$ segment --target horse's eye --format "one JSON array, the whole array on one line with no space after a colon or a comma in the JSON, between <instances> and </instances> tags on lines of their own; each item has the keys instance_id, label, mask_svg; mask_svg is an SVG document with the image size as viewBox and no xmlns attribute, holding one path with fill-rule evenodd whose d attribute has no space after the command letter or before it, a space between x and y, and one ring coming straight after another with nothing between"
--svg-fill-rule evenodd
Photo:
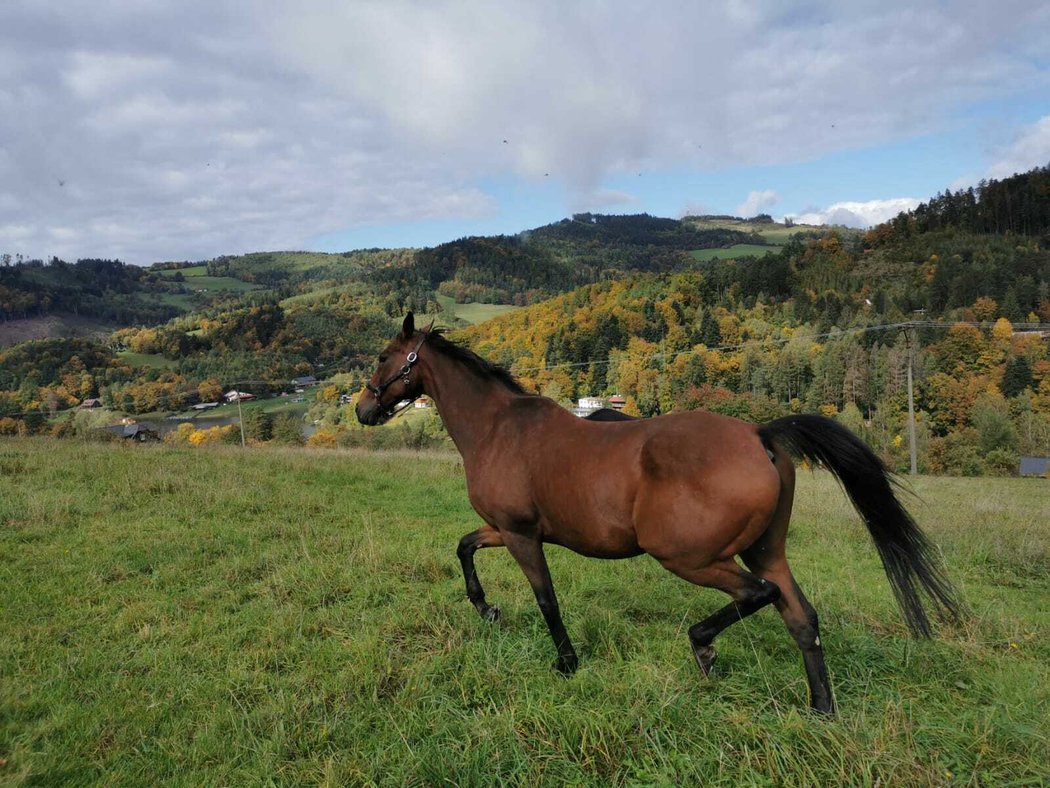
<instances>
[{"instance_id":1,"label":"horse's eye","mask_svg":"<svg viewBox=\"0 0 1050 788\"><path fill-rule=\"evenodd\" d=\"M388 360L388 355L384 354L381 354L378 359L380 363L384 363Z\"/></svg>"}]
</instances>

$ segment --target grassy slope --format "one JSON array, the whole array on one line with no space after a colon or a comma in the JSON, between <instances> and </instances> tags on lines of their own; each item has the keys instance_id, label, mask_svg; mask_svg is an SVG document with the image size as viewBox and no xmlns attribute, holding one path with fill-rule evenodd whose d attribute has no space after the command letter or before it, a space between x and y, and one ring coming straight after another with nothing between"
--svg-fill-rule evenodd
<instances>
[{"instance_id":1,"label":"grassy slope","mask_svg":"<svg viewBox=\"0 0 1050 788\"><path fill-rule=\"evenodd\" d=\"M185 279L184 286L194 292L206 290L211 291L223 291L241 293L261 289L260 285L243 281L232 277L216 277L207 275L207 265L201 265L180 269L166 269L159 271L160 275L167 278L173 278L177 273L181 273Z\"/></svg>"},{"instance_id":2,"label":"grassy slope","mask_svg":"<svg viewBox=\"0 0 1050 788\"><path fill-rule=\"evenodd\" d=\"M693 217L683 220L699 229L732 229L744 232L753 232L761 235L765 242L769 244L784 244L793 234L803 231L826 230L825 226L801 225L788 226L777 223L758 223L735 219L725 219Z\"/></svg>"},{"instance_id":3,"label":"grassy slope","mask_svg":"<svg viewBox=\"0 0 1050 788\"><path fill-rule=\"evenodd\" d=\"M463 320L472 325L478 324L495 317L519 309L515 305L478 303L456 304L450 296L436 295L437 300L447 310L451 310L455 317Z\"/></svg>"},{"instance_id":4,"label":"grassy slope","mask_svg":"<svg viewBox=\"0 0 1050 788\"><path fill-rule=\"evenodd\" d=\"M131 365L149 367L161 369L175 369L177 366L177 362L160 354L154 354L138 353L131 351L122 351L117 354L122 360Z\"/></svg>"},{"instance_id":5,"label":"grassy slope","mask_svg":"<svg viewBox=\"0 0 1050 788\"><path fill-rule=\"evenodd\" d=\"M842 715L835 721L814 720L804 712L805 684L799 657L775 613L767 610L723 635L714 680L701 681L687 648L686 627L725 602L717 592L690 587L645 558L619 562L593 561L553 548L548 550L567 625L583 660L578 676L566 681L549 671L553 651L529 589L505 551L482 551L477 564L491 600L503 608L504 624L485 625L464 598L454 544L478 523L467 502L457 457L225 449L197 450L3 439L0 447L0 782L141 784L168 780L185 784L352 783L553 783L900 784L944 783L1033 784L1048 776L1050 587L1045 572L1050 550L1047 486L1040 480L919 479L917 515L933 534L976 613L969 629L926 644L907 640L873 550L834 483L824 475L801 474L792 544L797 577L822 615L824 641Z\"/></svg>"},{"instance_id":6,"label":"grassy slope","mask_svg":"<svg viewBox=\"0 0 1050 788\"><path fill-rule=\"evenodd\" d=\"M766 246L751 244L738 244L725 248L694 250L690 252L691 256L698 261L706 261L714 259L730 259L748 256L755 256L759 257L779 251L781 247L772 245Z\"/></svg>"}]
</instances>

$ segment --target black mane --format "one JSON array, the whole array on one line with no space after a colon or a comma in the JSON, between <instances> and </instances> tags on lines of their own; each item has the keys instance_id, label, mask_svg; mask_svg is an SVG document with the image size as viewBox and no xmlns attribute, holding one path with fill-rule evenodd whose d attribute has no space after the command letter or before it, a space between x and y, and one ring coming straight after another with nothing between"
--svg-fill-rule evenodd
<instances>
[{"instance_id":1,"label":"black mane","mask_svg":"<svg viewBox=\"0 0 1050 788\"><path fill-rule=\"evenodd\" d=\"M438 352L461 363L472 372L483 379L497 381L513 392L519 394L530 394L507 369L483 359L471 350L455 344L442 336L443 330L439 328L430 331L426 340L426 344Z\"/></svg>"}]
</instances>

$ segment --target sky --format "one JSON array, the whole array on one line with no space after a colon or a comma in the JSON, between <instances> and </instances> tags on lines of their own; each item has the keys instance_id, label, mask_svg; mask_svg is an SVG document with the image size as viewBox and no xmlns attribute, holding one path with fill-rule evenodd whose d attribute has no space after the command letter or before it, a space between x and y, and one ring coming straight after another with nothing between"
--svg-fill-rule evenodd
<instances>
[{"instance_id":1,"label":"sky","mask_svg":"<svg viewBox=\"0 0 1050 788\"><path fill-rule=\"evenodd\" d=\"M514 233L584 211L660 215L760 213L860 226L882 221L942 191L1050 163L1050 4L1034 2L658 2L315 0L296 4L275 0L4 0L0 5L0 253L45 258L107 257L139 264L266 250L323 250L430 245L472 234Z\"/></svg>"}]
</instances>

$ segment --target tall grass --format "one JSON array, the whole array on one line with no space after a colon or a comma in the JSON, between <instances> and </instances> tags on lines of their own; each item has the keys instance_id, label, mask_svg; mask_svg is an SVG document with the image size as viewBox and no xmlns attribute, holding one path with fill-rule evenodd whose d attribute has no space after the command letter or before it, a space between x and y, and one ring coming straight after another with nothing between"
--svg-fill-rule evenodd
<instances>
[{"instance_id":1,"label":"tall grass","mask_svg":"<svg viewBox=\"0 0 1050 788\"><path fill-rule=\"evenodd\" d=\"M719 637L720 659L712 680L701 679L688 648L686 628L726 601L717 592L690 587L645 557L621 562L590 561L554 547L547 550L566 621L581 656L581 671L568 681L549 669L555 655L527 584L504 550L482 550L477 565L490 600L503 608L503 623L486 625L465 599L454 549L458 538L479 523L468 505L458 458L443 454L326 452L118 446L4 439L0 452L0 782L32 784L263 784L716 784L1037 784L1049 778L1050 624L1050 493L1042 480L918 479L912 509L933 537L974 612L966 626L930 642L910 641L866 534L830 477L802 473L789 548L799 581L821 614L823 638L841 715L830 722L809 715L801 658L774 611L763 611Z\"/></svg>"}]
</instances>

